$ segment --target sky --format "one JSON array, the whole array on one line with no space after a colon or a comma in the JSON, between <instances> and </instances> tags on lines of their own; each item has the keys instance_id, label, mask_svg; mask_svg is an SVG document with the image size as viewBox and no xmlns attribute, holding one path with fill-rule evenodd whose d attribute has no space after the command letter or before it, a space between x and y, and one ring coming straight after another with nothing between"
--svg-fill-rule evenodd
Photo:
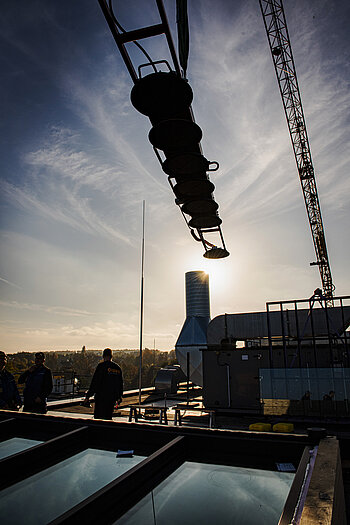
<instances>
[{"instance_id":1,"label":"sky","mask_svg":"<svg viewBox=\"0 0 350 525\"><path fill-rule=\"evenodd\" d=\"M194 92L193 109L196 120L203 132L202 147L206 158L220 162L220 170L211 174L229 258L211 261L203 258L203 246L192 238L147 137L151 122L132 107L129 96L133 84L96 0L2 0L0 27L1 54L0 185L0 347L5 352L66 350L139 347L142 219L142 203L145 199L144 329L142 346L164 350L173 349L185 318L184 273L201 269L209 272L212 319L219 314L265 310L265 302L308 298L321 283L317 267L309 265L315 258L304 202L258 0L188 0L190 31L189 82ZM349 143L349 49L350 3L344 0L284 0L284 4L310 142L332 274L337 296L349 295L349 227L350 216ZM114 1L115 13L120 23L128 30L160 22L155 0ZM141 42L155 60L168 57L164 39L161 35ZM176 43L175 0L164 0L173 36ZM128 49L136 65L146 61L131 45Z\"/></svg>"}]
</instances>

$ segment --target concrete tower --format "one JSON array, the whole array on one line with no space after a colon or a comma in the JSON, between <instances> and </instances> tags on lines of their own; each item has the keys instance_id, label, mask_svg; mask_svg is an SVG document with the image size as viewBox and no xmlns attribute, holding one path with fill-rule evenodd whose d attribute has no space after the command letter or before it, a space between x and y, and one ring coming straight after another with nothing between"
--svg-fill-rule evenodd
<instances>
[{"instance_id":1,"label":"concrete tower","mask_svg":"<svg viewBox=\"0 0 350 525\"><path fill-rule=\"evenodd\" d=\"M185 274L186 290L186 319L175 346L177 359L184 373L187 374L187 354L189 354L190 366L190 379L197 385L202 386L203 382L202 367L202 353L199 349L207 345L207 328L210 321L209 280L209 276L203 271L192 271Z\"/></svg>"}]
</instances>

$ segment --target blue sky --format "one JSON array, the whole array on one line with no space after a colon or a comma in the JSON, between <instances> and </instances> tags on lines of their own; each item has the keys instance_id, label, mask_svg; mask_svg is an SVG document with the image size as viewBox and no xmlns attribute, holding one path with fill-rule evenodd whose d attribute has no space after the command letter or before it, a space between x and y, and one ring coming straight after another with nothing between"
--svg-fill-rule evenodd
<instances>
[{"instance_id":1,"label":"blue sky","mask_svg":"<svg viewBox=\"0 0 350 525\"><path fill-rule=\"evenodd\" d=\"M202 147L207 158L218 161L221 169L211 176L230 258L209 262L202 257L203 247L192 239L148 140L150 121L131 106L129 96L133 85L96 0L23 1L3 0L0 27L2 81L0 87L2 105L1 128L1 249L0 270L1 348L6 351L94 348L138 348L139 319L142 201L146 201L145 297L144 346L173 349L184 319L184 272L205 269L210 275L212 317L225 313L264 310L266 301L308 298L320 283L317 267L308 266L314 259L313 246L297 172L258 1L189 0L190 50L188 77L194 92L193 111L203 131ZM350 5L347 1L285 0L285 9L300 86L320 200L332 273L337 295L349 294L349 138L349 37ZM118 19L128 30L159 22L154 0L116 2ZM166 50L162 37L143 42L154 58L163 58ZM166 0L165 5L175 40L175 0ZM132 51L135 60L141 60L137 52Z\"/></svg>"}]
</instances>

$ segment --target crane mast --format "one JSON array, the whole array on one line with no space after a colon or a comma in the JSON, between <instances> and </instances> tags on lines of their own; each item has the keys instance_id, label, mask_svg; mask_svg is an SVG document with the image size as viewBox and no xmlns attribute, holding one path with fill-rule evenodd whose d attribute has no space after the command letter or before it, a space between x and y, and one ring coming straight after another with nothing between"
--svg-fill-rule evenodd
<instances>
[{"instance_id":1,"label":"crane mast","mask_svg":"<svg viewBox=\"0 0 350 525\"><path fill-rule=\"evenodd\" d=\"M324 297L331 306L334 288L328 256L320 206L310 148L295 67L286 21L282 0L259 0L269 44L287 121L307 212L316 255L316 261L309 264L319 266Z\"/></svg>"}]
</instances>

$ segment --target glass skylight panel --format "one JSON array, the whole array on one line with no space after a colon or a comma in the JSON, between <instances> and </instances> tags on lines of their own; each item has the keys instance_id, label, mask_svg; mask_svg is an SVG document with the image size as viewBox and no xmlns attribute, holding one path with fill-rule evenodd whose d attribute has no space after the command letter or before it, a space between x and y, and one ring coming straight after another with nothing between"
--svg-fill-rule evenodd
<instances>
[{"instance_id":1,"label":"glass skylight panel","mask_svg":"<svg viewBox=\"0 0 350 525\"><path fill-rule=\"evenodd\" d=\"M0 493L0 512L2 525L17 525L23 522L27 525L39 525L48 523L103 487L143 460L144 456L116 457L116 452L91 449L87 449L14 485L7 488Z\"/></svg>"},{"instance_id":2,"label":"glass skylight panel","mask_svg":"<svg viewBox=\"0 0 350 525\"><path fill-rule=\"evenodd\" d=\"M182 525L205 524L228 525L276 525L280 517L295 474L237 467L186 462L123 516L114 525Z\"/></svg>"},{"instance_id":3,"label":"glass skylight panel","mask_svg":"<svg viewBox=\"0 0 350 525\"><path fill-rule=\"evenodd\" d=\"M39 444L43 442L35 440L16 437L4 441L0 442L0 459L2 459L9 456L20 452Z\"/></svg>"}]
</instances>

